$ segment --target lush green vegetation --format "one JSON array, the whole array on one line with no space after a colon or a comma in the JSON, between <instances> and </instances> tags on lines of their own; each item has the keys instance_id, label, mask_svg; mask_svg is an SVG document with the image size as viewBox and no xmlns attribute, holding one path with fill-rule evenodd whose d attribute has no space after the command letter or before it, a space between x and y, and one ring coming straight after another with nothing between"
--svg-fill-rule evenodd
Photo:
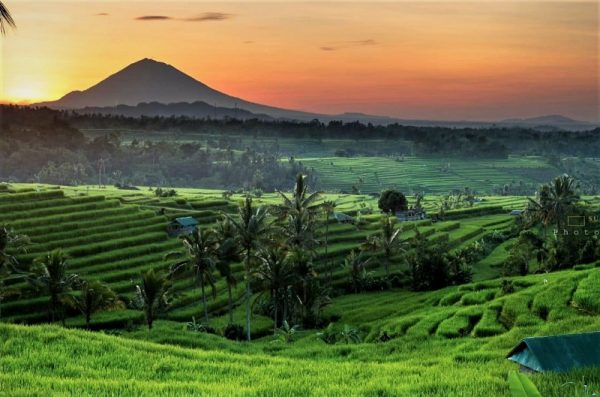
<instances>
[{"instance_id":1,"label":"lush green vegetation","mask_svg":"<svg viewBox=\"0 0 600 397\"><path fill-rule=\"evenodd\" d=\"M49 327L0 326L3 336L0 385L29 394L45 389L58 394L79 390L89 394L185 394L195 387L207 395L296 395L307 389L318 395L507 395L506 376L513 366L503 358L509 349L525 336L596 330L599 325L599 239L592 235L588 240L552 234L550 228L574 230L566 220L572 214L591 216L600 208L598 197L579 197L570 179L557 179L536 197L480 196L469 190L446 196L407 196L407 206L428 211L429 219L402 223L379 213L378 198L369 195L311 194L300 176L293 191L275 194L257 193L253 198L228 191L180 189L168 194L149 188L130 190L86 186L61 188L45 185L0 185L0 223L6 224L2 261L11 264L2 297L2 321L16 323L62 322L68 327L102 329L114 335L86 334ZM540 375L531 378L545 396L566 395L559 385L585 377L591 388L598 388L600 376L596 369L560 375ZM200 229L182 240L168 236L166 226L172 218L191 215L200 221ZM81 361L89 354L95 358L86 368ZM523 216L509 215L513 209L527 209ZM51 365L53 369L44 377L38 371ZM26 252L18 243L27 234ZM252 344L231 341L251 338Z\"/></svg>"},{"instance_id":2,"label":"lush green vegetation","mask_svg":"<svg viewBox=\"0 0 600 397\"><path fill-rule=\"evenodd\" d=\"M539 184L565 172L577 177L584 192L595 195L600 185L599 136L596 132L539 131L526 129L458 129L398 126L377 126L338 122L322 123L265 122L254 120L197 120L182 118L148 118L134 119L88 115L81 116L44 109L35 109L11 106L0 106L2 133L0 137L0 179L14 181L34 181L68 185L96 183L129 187L133 185L209 187L251 191L272 191L290 188L290 181L299 171L308 175L312 186L322 191L377 193L387 188L399 188L406 193L446 193L467 188L479 194L532 195Z\"/></svg>"}]
</instances>

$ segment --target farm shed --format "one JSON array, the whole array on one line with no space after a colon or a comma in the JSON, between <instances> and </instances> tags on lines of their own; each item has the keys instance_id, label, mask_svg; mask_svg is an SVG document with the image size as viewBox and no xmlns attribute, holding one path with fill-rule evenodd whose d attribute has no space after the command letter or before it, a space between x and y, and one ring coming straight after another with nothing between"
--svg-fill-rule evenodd
<instances>
[{"instance_id":1,"label":"farm shed","mask_svg":"<svg viewBox=\"0 0 600 397\"><path fill-rule=\"evenodd\" d=\"M413 221L426 219L427 216L425 211L421 209L410 209L406 211L397 211L396 214L397 219L402 222L409 221Z\"/></svg>"},{"instance_id":2,"label":"farm shed","mask_svg":"<svg viewBox=\"0 0 600 397\"><path fill-rule=\"evenodd\" d=\"M195 218L191 217L181 217L173 220L167 227L167 231L169 235L173 237L183 234L187 234L191 233L195 231L199 223Z\"/></svg>"},{"instance_id":3,"label":"farm shed","mask_svg":"<svg viewBox=\"0 0 600 397\"><path fill-rule=\"evenodd\" d=\"M340 223L354 223L354 219L353 217L343 213L337 212L334 215L335 219Z\"/></svg>"},{"instance_id":4,"label":"farm shed","mask_svg":"<svg viewBox=\"0 0 600 397\"><path fill-rule=\"evenodd\" d=\"M522 216L524 214L524 210L515 210L517 209L510 211L510 215L515 216Z\"/></svg>"},{"instance_id":5,"label":"farm shed","mask_svg":"<svg viewBox=\"0 0 600 397\"><path fill-rule=\"evenodd\" d=\"M509 360L520 364L521 371L528 372L543 372L547 371L564 372L577 368L586 367L600 367L600 332L594 332L590 333L570 334L553 336L539 337L530 337L523 340L506 356Z\"/></svg>"}]
</instances>

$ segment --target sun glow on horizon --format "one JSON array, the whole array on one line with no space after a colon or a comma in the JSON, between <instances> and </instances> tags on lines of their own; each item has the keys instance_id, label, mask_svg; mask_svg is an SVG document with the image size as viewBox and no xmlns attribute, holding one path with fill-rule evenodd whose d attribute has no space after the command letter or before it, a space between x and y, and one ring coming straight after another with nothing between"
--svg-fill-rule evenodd
<instances>
[{"instance_id":1,"label":"sun glow on horizon","mask_svg":"<svg viewBox=\"0 0 600 397\"><path fill-rule=\"evenodd\" d=\"M215 89L243 99L268 105L324 113L359 112L407 118L492 120L558 114L584 120L599 121L598 3L548 2L523 1L441 2L410 1L377 3L351 2L297 3L293 2L243 3L221 2L87 2L13 1L8 4L19 27L0 40L2 47L0 101L35 102L57 99L71 91L86 89L131 63L146 57L168 63Z\"/></svg>"}]
</instances>

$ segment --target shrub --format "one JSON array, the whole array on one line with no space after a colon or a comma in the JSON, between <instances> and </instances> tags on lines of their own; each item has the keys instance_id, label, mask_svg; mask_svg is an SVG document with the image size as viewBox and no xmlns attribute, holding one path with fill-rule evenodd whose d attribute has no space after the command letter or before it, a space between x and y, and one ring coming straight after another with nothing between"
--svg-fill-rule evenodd
<instances>
[{"instance_id":1,"label":"shrub","mask_svg":"<svg viewBox=\"0 0 600 397\"><path fill-rule=\"evenodd\" d=\"M243 326L238 324L233 324L229 323L231 324L227 324L223 330L223 336L228 339L237 341L244 340L245 338L245 334Z\"/></svg>"},{"instance_id":2,"label":"shrub","mask_svg":"<svg viewBox=\"0 0 600 397\"><path fill-rule=\"evenodd\" d=\"M337 334L334 329L333 327L333 323L329 323L329 324L325 329L318 333L317 334L317 335L321 340L327 344L335 344L337 340Z\"/></svg>"},{"instance_id":3,"label":"shrub","mask_svg":"<svg viewBox=\"0 0 600 397\"><path fill-rule=\"evenodd\" d=\"M192 317L192 321L188 322L186 325L188 330L195 332L207 333L212 334L216 334L216 332L214 328L206 324L200 323L196 321L195 317Z\"/></svg>"}]
</instances>

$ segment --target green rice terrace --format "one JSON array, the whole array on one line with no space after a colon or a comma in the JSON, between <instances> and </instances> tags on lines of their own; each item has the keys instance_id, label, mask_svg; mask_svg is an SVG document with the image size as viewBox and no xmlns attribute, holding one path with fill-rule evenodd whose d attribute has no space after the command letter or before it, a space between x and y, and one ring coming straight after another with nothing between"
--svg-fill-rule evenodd
<instances>
[{"instance_id":1,"label":"green rice terrace","mask_svg":"<svg viewBox=\"0 0 600 397\"><path fill-rule=\"evenodd\" d=\"M482 196L468 206L446 209L442 216L411 222L398 222L400 241L423 239L430 245L443 247L456 255L481 244L486 246L472 266L472 277L468 282L431 291L409 290L411 268L402 258L411 255L412 248L391 255L390 273L391 287L379 287L376 281L386 276L381 252L365 250L362 273L372 284L357 291L348 272L351 252L378 235L381 227L377 198L370 195L323 194L318 202L336 202L331 217L319 212L316 239L328 241L315 247L314 272L329 280L331 301L319 309L320 320L312 327L295 328L285 323L274 333L273 321L264 310L264 293L253 294L252 343L233 341L220 336L230 322L228 283L214 271L215 295L206 294L209 323L198 326L203 315L202 294L194 278L174 278L169 309L161 314L150 331L144 324L145 312L132 306L141 274L151 269L167 272L176 260L170 257L177 252L186 255L181 240L168 234L167 227L175 218L194 217L202 230L215 227L225 213L235 219L244 195L216 190L177 189L174 197L158 197L152 189L126 190L90 186L68 187L14 183L0 188L0 223L31 239L24 252L8 248L21 264L31 265L48 252L61 248L67 256L68 271L88 280L99 280L111 288L125 305L93 314L89 328L100 332L85 331L86 318L73 309L68 309L64 327L49 323L48 296L31 293L31 285L19 279L9 284L19 292L0 298L0 395L37 396L57 395L122 396L154 395L259 396L509 396L508 373L519 368L505 356L524 337L600 330L600 261L594 260L555 272L503 277L504 266L519 238L514 232L522 220L510 212L525 209L528 199L522 196ZM342 180L337 170L364 177L364 191L378 191L382 179L388 187L394 174L415 192L419 184L410 182L411 168L405 160L400 173L388 171L394 160L382 159L373 175L362 174L355 161L348 171L342 159L303 159L306 165L320 167L322 181L343 190L356 182ZM561 374L547 373L529 375L543 396L583 396L583 378L592 392L600 393L600 369L583 369ZM448 186L468 179L470 187L485 186L491 180L509 183L513 177L500 161L472 175L461 164L453 164L447 178ZM231 289L233 323L244 323L244 263L240 257L230 266L237 281ZM532 159L530 173L525 165L519 178L534 183L548 179ZM420 203L429 215L439 214L444 196L425 196ZM282 202L278 194L263 194L253 199L253 205L275 206ZM600 209L600 197L583 197L588 208ZM541 269L537 260L528 259L529 274ZM334 214L352 217L352 223L341 221Z\"/></svg>"},{"instance_id":2,"label":"green rice terrace","mask_svg":"<svg viewBox=\"0 0 600 397\"><path fill-rule=\"evenodd\" d=\"M363 192L379 192L388 187L395 187L408 192L427 192L442 194L466 186L477 192L491 192L494 187L497 191L507 184L540 184L560 173L543 158L532 156L512 156L506 159L449 159L395 156L397 157L366 157L348 158L334 157L298 158L307 168L316 170L320 186L325 190L351 192L353 186Z\"/></svg>"}]
</instances>

